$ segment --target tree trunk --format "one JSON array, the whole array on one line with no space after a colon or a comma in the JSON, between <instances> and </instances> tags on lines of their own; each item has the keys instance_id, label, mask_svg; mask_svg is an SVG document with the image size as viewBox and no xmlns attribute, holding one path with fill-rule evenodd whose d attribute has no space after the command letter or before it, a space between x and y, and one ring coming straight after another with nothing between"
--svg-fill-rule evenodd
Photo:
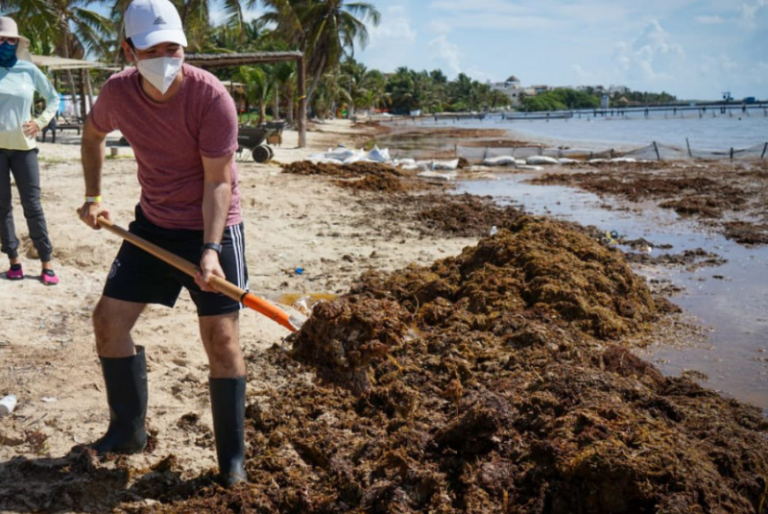
<instances>
[{"instance_id":1,"label":"tree trunk","mask_svg":"<svg viewBox=\"0 0 768 514\"><path fill-rule=\"evenodd\" d=\"M273 111L273 119L280 119L280 96L279 92L280 90L279 83L275 82L274 100Z\"/></svg>"},{"instance_id":2,"label":"tree trunk","mask_svg":"<svg viewBox=\"0 0 768 514\"><path fill-rule=\"evenodd\" d=\"M76 122L79 121L80 115L78 111L78 107L76 98L77 94L76 90L75 83L71 69L67 69L67 74L70 90L74 116ZM62 46L65 59L70 57L69 46L68 27L64 23L63 38L63 44Z\"/></svg>"},{"instance_id":3,"label":"tree trunk","mask_svg":"<svg viewBox=\"0 0 768 514\"><path fill-rule=\"evenodd\" d=\"M123 47L118 43L116 46L114 61L115 64L120 63L121 65L121 69L124 69L125 65L125 60L121 61L120 56L121 51ZM125 33L125 29L124 14L121 19L117 40L122 41L123 36Z\"/></svg>"},{"instance_id":4,"label":"tree trunk","mask_svg":"<svg viewBox=\"0 0 768 514\"><path fill-rule=\"evenodd\" d=\"M266 103L263 99L259 101L259 126L260 126L265 122L266 116Z\"/></svg>"},{"instance_id":5,"label":"tree trunk","mask_svg":"<svg viewBox=\"0 0 768 514\"><path fill-rule=\"evenodd\" d=\"M312 97L322 75L323 70L326 64L326 57L323 55L321 63L315 71L311 82L310 87L307 93L307 104L311 106Z\"/></svg>"},{"instance_id":6,"label":"tree trunk","mask_svg":"<svg viewBox=\"0 0 768 514\"><path fill-rule=\"evenodd\" d=\"M77 99L76 88L74 78L71 69L67 69L67 73L70 90L71 97L71 101L73 108L73 113L76 122L80 118L79 111L77 103Z\"/></svg>"},{"instance_id":7,"label":"tree trunk","mask_svg":"<svg viewBox=\"0 0 768 514\"><path fill-rule=\"evenodd\" d=\"M81 69L80 76L80 90L79 92L80 96L81 118L85 119L87 113L86 92L85 75L88 71L85 69Z\"/></svg>"},{"instance_id":8,"label":"tree trunk","mask_svg":"<svg viewBox=\"0 0 768 514\"><path fill-rule=\"evenodd\" d=\"M288 125L289 124L293 123L295 106L294 107L295 95L293 88L291 87L288 92L288 109L286 115Z\"/></svg>"}]
</instances>

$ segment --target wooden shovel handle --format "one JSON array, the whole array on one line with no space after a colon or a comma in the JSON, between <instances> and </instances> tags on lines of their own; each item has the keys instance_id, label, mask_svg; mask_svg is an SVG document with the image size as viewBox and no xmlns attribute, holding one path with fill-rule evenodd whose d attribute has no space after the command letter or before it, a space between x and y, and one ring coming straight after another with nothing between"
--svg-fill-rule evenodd
<instances>
[{"instance_id":1,"label":"wooden shovel handle","mask_svg":"<svg viewBox=\"0 0 768 514\"><path fill-rule=\"evenodd\" d=\"M301 322L273 304L242 289L228 281L217 276L211 276L208 283L216 291L266 316L295 333L300 327ZM198 266L114 224L109 220L103 217L98 217L99 225L168 264L190 276L194 277L200 270Z\"/></svg>"}]
</instances>

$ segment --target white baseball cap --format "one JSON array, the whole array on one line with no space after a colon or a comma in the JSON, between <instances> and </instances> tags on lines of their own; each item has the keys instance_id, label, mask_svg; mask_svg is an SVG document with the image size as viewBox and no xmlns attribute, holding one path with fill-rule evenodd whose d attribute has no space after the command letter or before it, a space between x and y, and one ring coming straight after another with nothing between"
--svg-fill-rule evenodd
<instances>
[{"instance_id":1,"label":"white baseball cap","mask_svg":"<svg viewBox=\"0 0 768 514\"><path fill-rule=\"evenodd\" d=\"M125 13L125 32L126 38L130 38L134 46L141 50L163 43L176 43L182 46L187 47L187 40L184 33L180 16L172 3L168 0L134 0L129 6Z\"/></svg>"}]
</instances>

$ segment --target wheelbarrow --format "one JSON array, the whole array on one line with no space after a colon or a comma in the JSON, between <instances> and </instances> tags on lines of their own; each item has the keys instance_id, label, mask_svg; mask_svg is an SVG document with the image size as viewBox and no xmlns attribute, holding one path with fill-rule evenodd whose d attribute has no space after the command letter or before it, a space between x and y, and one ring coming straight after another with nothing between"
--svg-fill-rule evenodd
<instances>
[{"instance_id":1,"label":"wheelbarrow","mask_svg":"<svg viewBox=\"0 0 768 514\"><path fill-rule=\"evenodd\" d=\"M241 126L238 130L238 154L242 154L243 149L250 149L253 160L258 163L263 163L269 161L274 155L272 148L266 144L266 140L270 136L272 129L265 127L255 127Z\"/></svg>"}]
</instances>

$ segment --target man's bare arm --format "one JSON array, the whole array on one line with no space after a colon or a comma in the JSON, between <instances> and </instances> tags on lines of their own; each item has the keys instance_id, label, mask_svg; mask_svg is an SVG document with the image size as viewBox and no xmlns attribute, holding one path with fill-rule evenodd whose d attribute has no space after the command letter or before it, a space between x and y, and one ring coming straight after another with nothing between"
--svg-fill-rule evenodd
<instances>
[{"instance_id":1,"label":"man's bare arm","mask_svg":"<svg viewBox=\"0 0 768 514\"><path fill-rule=\"evenodd\" d=\"M202 208L204 221L204 242L220 243L225 228L231 203L234 153L226 156L217 158L202 157L204 169L204 191ZM202 272L198 279L198 285L204 290L208 290L207 283L212 273L226 279L220 265L216 252L208 250L202 254L200 266Z\"/></svg>"},{"instance_id":2,"label":"man's bare arm","mask_svg":"<svg viewBox=\"0 0 768 514\"><path fill-rule=\"evenodd\" d=\"M99 197L101 193L102 170L105 156L106 140L107 134L99 131L92 124L88 118L83 128L83 134L81 142L81 156L85 186L85 197ZM101 202L93 202L85 201L78 211L81 220L96 230L100 228L97 221L98 216L109 218L109 212L101 207Z\"/></svg>"}]
</instances>

